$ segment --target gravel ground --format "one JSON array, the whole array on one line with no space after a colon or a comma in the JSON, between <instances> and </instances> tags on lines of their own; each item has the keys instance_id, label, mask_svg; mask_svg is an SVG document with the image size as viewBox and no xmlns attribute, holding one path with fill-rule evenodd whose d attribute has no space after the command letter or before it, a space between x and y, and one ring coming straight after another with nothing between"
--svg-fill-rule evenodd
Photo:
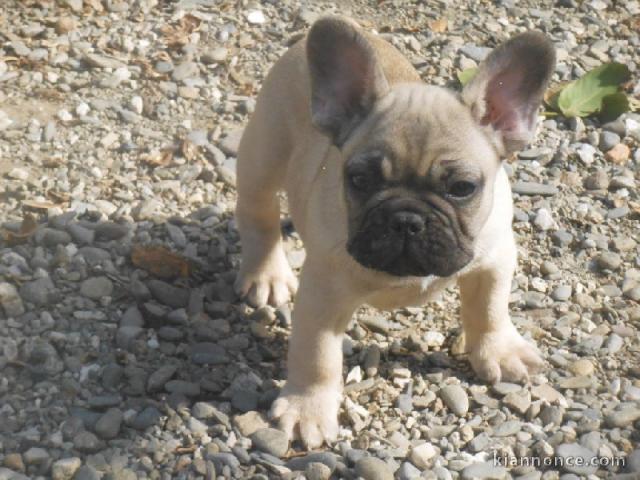
<instances>
[{"instance_id":1,"label":"gravel ground","mask_svg":"<svg viewBox=\"0 0 640 480\"><path fill-rule=\"evenodd\" d=\"M518 31L537 27L555 40L559 61L553 81L570 80L605 61L625 62L637 80L640 67L640 3L636 0L483 1L453 2L446 0L320 2L220 0L3 0L0 12L0 308L0 479L147 479L233 478L496 479L638 478L640 474L640 254L637 223L640 218L640 114L626 114L611 123L550 117L541 122L539 140L506 166L513 180L520 262L510 301L517 328L538 343L550 367L528 385L482 385L456 350L458 301L455 290L429 306L384 313L363 307L344 340L346 389L340 442L316 453L303 452L267 423L266 411L282 385L291 307L254 310L235 299L232 286L239 259L239 243L233 218L236 145L267 69L321 12L348 13L382 34L407 54L427 82L455 85L455 72L476 65L495 44ZM288 258L297 270L305 259L296 232L286 231ZM548 458L548 466L495 465L494 456ZM577 465L575 458L601 458L600 465Z\"/></svg>"}]
</instances>

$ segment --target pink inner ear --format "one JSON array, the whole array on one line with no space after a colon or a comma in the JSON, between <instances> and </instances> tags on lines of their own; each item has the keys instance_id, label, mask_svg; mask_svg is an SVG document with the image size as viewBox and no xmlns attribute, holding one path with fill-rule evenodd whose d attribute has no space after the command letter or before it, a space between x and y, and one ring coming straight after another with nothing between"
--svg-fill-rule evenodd
<instances>
[{"instance_id":1,"label":"pink inner ear","mask_svg":"<svg viewBox=\"0 0 640 480\"><path fill-rule=\"evenodd\" d=\"M526 100L523 96L521 89L523 82L523 73L515 69L508 71L504 71L494 77L489 81L485 95L486 111L481 123L483 125L491 125L497 130L505 132L521 130L526 125L522 125L522 118L527 116L526 114L530 107L526 105Z\"/></svg>"}]
</instances>

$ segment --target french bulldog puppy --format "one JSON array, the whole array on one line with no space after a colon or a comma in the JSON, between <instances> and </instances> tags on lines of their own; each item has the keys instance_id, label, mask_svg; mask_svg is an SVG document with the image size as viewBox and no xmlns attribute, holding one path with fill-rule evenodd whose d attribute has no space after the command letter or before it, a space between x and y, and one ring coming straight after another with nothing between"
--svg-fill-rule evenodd
<instances>
[{"instance_id":1,"label":"french bulldog puppy","mask_svg":"<svg viewBox=\"0 0 640 480\"><path fill-rule=\"evenodd\" d=\"M512 203L510 185L500 160L528 143L534 134L538 108L556 62L552 44L542 33L532 31L518 35L492 51L462 93L424 84L408 60L390 44L358 27L354 22L337 16L318 19L305 38L295 45L275 64L265 81L239 147L237 220L242 244L242 263L235 290L254 306L282 304L296 291L288 358L288 380L270 413L290 437L298 436L309 449L336 438L342 387L342 337L355 310L364 303L383 309L423 304L445 287L456 281L460 288L464 344L474 371L486 381L522 381L543 364L535 347L523 339L509 319L508 301L517 255L512 230ZM293 222L305 244L306 256L298 288L282 247L278 195L285 189Z\"/></svg>"}]
</instances>

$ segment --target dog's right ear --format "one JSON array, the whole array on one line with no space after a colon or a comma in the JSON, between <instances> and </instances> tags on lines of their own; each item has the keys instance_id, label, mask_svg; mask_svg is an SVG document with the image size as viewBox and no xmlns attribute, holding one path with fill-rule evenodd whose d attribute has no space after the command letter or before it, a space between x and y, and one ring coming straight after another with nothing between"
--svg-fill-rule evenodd
<instances>
[{"instance_id":1,"label":"dog's right ear","mask_svg":"<svg viewBox=\"0 0 640 480\"><path fill-rule=\"evenodd\" d=\"M387 93L389 86L373 48L366 38L352 22L338 17L325 17L314 23L308 35L306 45L311 84L311 111L313 124L330 138L337 147L342 146L350 134L358 124L369 112L375 101Z\"/></svg>"}]
</instances>

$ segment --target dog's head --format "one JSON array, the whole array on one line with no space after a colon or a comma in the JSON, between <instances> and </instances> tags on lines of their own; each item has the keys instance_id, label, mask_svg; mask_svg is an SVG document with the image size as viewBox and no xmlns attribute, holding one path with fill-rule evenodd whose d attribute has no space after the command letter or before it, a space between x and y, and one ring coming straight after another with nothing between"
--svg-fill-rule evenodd
<instances>
[{"instance_id":1,"label":"dog's head","mask_svg":"<svg viewBox=\"0 0 640 480\"><path fill-rule=\"evenodd\" d=\"M496 48L480 66L476 75L460 94L421 83L389 84L385 75L393 65L383 64L371 42L354 24L336 17L327 17L316 22L307 37L307 55L310 72L312 101L311 110L313 124L330 138L342 155L344 184L349 233L347 248L352 257L365 267L399 276L450 276L472 260L474 242L492 209L494 181L503 156L526 145L534 133L538 106L555 65L554 51L551 43L542 33L530 32L519 35Z\"/></svg>"}]
</instances>

